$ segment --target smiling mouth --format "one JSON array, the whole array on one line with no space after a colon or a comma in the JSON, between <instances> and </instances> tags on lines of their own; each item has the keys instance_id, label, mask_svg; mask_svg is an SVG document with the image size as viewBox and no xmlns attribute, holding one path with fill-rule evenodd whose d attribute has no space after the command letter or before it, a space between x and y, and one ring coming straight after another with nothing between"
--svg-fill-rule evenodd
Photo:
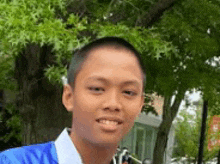
<instances>
[{"instance_id":1,"label":"smiling mouth","mask_svg":"<svg viewBox=\"0 0 220 164\"><path fill-rule=\"evenodd\" d=\"M117 125L122 124L122 122L114 120L100 119L98 119L97 122L107 125Z\"/></svg>"}]
</instances>

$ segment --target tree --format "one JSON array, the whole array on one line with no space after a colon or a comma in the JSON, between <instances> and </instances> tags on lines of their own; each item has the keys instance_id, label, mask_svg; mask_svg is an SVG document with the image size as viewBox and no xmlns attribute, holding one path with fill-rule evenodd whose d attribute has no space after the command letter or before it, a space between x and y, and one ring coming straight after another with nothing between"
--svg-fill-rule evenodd
<instances>
[{"instance_id":1,"label":"tree","mask_svg":"<svg viewBox=\"0 0 220 164\"><path fill-rule=\"evenodd\" d=\"M201 128L201 124L202 118L201 119L202 113L202 101L200 100L197 106L194 105L190 107L193 109L189 110L185 109L181 110L179 115L176 119L175 128L175 145L173 153L173 157L179 158L183 157L187 157L190 164L191 162L195 163L197 162L198 154L199 132ZM209 161L207 160L213 159L216 154L216 150L209 151L208 148L208 134L207 132L204 146L204 159L203 157L204 162ZM206 130L208 133L208 128L207 126Z\"/></svg>"}]
</instances>

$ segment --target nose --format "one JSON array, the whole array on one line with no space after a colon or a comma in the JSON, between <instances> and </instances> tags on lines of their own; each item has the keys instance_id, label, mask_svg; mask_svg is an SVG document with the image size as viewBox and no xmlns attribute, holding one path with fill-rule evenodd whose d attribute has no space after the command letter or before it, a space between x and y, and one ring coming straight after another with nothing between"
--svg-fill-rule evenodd
<instances>
[{"instance_id":1,"label":"nose","mask_svg":"<svg viewBox=\"0 0 220 164\"><path fill-rule=\"evenodd\" d=\"M106 94L104 105L104 110L116 111L119 112L122 108L122 104L121 104L122 102L120 100L120 95L121 94L117 93L118 92L114 90L112 91L110 93L110 90L108 94Z\"/></svg>"}]
</instances>

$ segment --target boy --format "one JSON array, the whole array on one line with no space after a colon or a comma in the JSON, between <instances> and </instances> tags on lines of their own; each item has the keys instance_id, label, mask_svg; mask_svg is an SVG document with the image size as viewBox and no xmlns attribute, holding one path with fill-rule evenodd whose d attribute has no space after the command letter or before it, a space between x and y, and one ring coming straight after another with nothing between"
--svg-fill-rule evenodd
<instances>
[{"instance_id":1,"label":"boy","mask_svg":"<svg viewBox=\"0 0 220 164\"><path fill-rule=\"evenodd\" d=\"M143 96L145 80L145 72L138 53L133 46L121 38L113 37L105 37L97 40L85 46L74 55L68 70L68 84L64 86L62 100L65 107L68 111L73 113L72 120L72 128L64 130L60 135L55 142L50 142L43 144L29 146L8 150L0 154L0 163L24 163L65 164L109 164L115 153L119 142L132 127L135 119L141 111L144 101L144 96Z\"/></svg>"}]
</instances>

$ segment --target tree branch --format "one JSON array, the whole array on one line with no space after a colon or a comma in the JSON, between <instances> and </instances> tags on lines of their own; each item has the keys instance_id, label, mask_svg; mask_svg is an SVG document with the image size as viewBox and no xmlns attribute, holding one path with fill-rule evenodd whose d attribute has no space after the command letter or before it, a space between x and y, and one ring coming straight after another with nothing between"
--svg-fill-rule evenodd
<instances>
[{"instance_id":1,"label":"tree branch","mask_svg":"<svg viewBox=\"0 0 220 164\"><path fill-rule=\"evenodd\" d=\"M177 113L179 109L179 107L184 97L185 93L185 91L181 91L183 92L178 93L175 98L173 105L171 107L171 112L172 110L171 115L172 119L174 119L175 118Z\"/></svg>"},{"instance_id":2,"label":"tree branch","mask_svg":"<svg viewBox=\"0 0 220 164\"><path fill-rule=\"evenodd\" d=\"M149 11L145 13L141 20L139 21L138 25L141 26L149 27L153 25L156 21L158 21L163 14L164 12L165 11L171 8L177 0L159 0L158 2L151 7Z\"/></svg>"},{"instance_id":3,"label":"tree branch","mask_svg":"<svg viewBox=\"0 0 220 164\"><path fill-rule=\"evenodd\" d=\"M176 97L174 102L171 108L172 113L171 111L171 117L174 119L178 111L180 105L182 101L182 99Z\"/></svg>"},{"instance_id":4,"label":"tree branch","mask_svg":"<svg viewBox=\"0 0 220 164\"><path fill-rule=\"evenodd\" d=\"M164 98L163 111L163 119L167 118L167 114L169 114L171 100L172 96L165 96Z\"/></svg>"}]
</instances>

